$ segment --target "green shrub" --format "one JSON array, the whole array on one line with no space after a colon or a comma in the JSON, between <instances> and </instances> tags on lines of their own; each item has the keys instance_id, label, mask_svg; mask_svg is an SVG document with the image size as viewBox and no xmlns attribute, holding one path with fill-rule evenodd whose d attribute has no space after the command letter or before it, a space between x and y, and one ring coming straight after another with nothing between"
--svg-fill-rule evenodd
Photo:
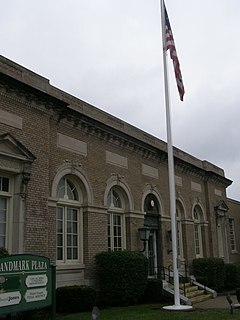
<instances>
[{"instance_id":1,"label":"green shrub","mask_svg":"<svg viewBox=\"0 0 240 320\"><path fill-rule=\"evenodd\" d=\"M237 301L240 303L240 288L238 288L237 287L236 292Z\"/></svg>"},{"instance_id":2,"label":"green shrub","mask_svg":"<svg viewBox=\"0 0 240 320\"><path fill-rule=\"evenodd\" d=\"M0 258L4 257L9 256L9 254L6 248L2 247L0 247Z\"/></svg>"},{"instance_id":3,"label":"green shrub","mask_svg":"<svg viewBox=\"0 0 240 320\"><path fill-rule=\"evenodd\" d=\"M227 289L234 289L238 287L240 287L240 264L238 263L229 263L225 264L225 283L224 287Z\"/></svg>"},{"instance_id":4,"label":"green shrub","mask_svg":"<svg viewBox=\"0 0 240 320\"><path fill-rule=\"evenodd\" d=\"M162 280L160 279L149 279L148 278L147 283L144 293L144 296L142 300L143 303L157 303L161 302L162 298Z\"/></svg>"},{"instance_id":5,"label":"green shrub","mask_svg":"<svg viewBox=\"0 0 240 320\"><path fill-rule=\"evenodd\" d=\"M111 252L103 252L96 255L96 270L101 296L101 300L104 304L114 306L124 306L134 304L138 302L143 297L145 288L147 283L148 267L148 260L141 252L121 251L115 251Z\"/></svg>"},{"instance_id":6,"label":"green shrub","mask_svg":"<svg viewBox=\"0 0 240 320\"><path fill-rule=\"evenodd\" d=\"M199 282L206 286L211 288L217 291L221 291L224 287L225 271L225 265L223 259L217 258L200 258L198 259L194 259L192 263L193 273L197 280Z\"/></svg>"},{"instance_id":7,"label":"green shrub","mask_svg":"<svg viewBox=\"0 0 240 320\"><path fill-rule=\"evenodd\" d=\"M83 286L70 286L60 287L56 289L56 306L57 312L69 312L73 313L78 312L91 311L95 303L96 295L96 291L93 287L87 286L81 285Z\"/></svg>"}]
</instances>

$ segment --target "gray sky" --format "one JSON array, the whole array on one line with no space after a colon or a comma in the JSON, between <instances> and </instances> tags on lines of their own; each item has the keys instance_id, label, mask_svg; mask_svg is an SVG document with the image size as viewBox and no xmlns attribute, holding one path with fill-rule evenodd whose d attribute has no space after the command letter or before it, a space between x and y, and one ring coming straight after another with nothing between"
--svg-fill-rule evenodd
<instances>
[{"instance_id":1,"label":"gray sky","mask_svg":"<svg viewBox=\"0 0 240 320\"><path fill-rule=\"evenodd\" d=\"M51 84L157 137L166 141L165 111L163 90L162 49L159 7L159 0L10 0L2 1L0 15L0 28L2 55L49 79ZM240 65L239 61L240 35L240 0L204 0L200 1L186 0L165 0L179 58L186 92L183 103L179 99L172 67L172 61L168 58L173 144L177 147L202 160L207 160L224 169L226 177L234 181L228 189L228 197L240 200L240 148L238 142L240 134L240 96L239 83Z\"/></svg>"}]
</instances>

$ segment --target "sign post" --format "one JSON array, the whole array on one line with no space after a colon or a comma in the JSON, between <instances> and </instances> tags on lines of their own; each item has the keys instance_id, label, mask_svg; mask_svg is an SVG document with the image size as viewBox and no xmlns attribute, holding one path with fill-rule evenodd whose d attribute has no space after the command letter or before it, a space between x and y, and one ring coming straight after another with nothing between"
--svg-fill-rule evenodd
<instances>
[{"instance_id":1,"label":"sign post","mask_svg":"<svg viewBox=\"0 0 240 320\"><path fill-rule=\"evenodd\" d=\"M13 255L1 258L0 261L0 314L11 314L17 312L43 308L48 306L52 306L51 313L51 319L55 320L56 316L56 301L55 296L56 270L54 266L50 265L50 261L49 258L35 255L23 254Z\"/></svg>"}]
</instances>

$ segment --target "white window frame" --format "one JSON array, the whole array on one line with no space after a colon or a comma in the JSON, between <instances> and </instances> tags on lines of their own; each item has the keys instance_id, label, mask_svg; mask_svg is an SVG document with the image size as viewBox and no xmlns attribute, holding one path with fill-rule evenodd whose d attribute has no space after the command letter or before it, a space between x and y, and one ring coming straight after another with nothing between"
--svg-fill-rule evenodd
<instances>
[{"instance_id":1,"label":"white window frame","mask_svg":"<svg viewBox=\"0 0 240 320\"><path fill-rule=\"evenodd\" d=\"M13 216L13 195L14 181L13 177L10 176L6 174L0 174L0 177L3 177L8 179L9 181L9 190L7 191L2 191L0 185L0 197L8 199L7 200L6 220L5 233L5 243L4 248L7 249L7 250L10 254L12 250L12 236Z\"/></svg>"},{"instance_id":2,"label":"white window frame","mask_svg":"<svg viewBox=\"0 0 240 320\"><path fill-rule=\"evenodd\" d=\"M62 235L63 237L62 242L63 240L62 246L63 250L62 254L62 258L60 261L58 258L58 239L56 239L56 258L57 264L70 264L83 263L83 214L80 201L72 200L68 199L68 198L65 194L63 199L61 197L57 203L57 208L63 208L63 230ZM78 256L77 259L68 259L67 256L67 209L73 209L77 211L77 218L78 216L77 223L77 244L78 248L77 252ZM71 181L77 189L78 194L78 198L81 199L81 193L75 181L70 176L66 176L62 179L67 179ZM56 213L56 238L58 234L57 224L58 222L57 212Z\"/></svg>"},{"instance_id":3,"label":"white window frame","mask_svg":"<svg viewBox=\"0 0 240 320\"><path fill-rule=\"evenodd\" d=\"M194 230L194 243L196 258L202 258L203 256L203 250L202 239L201 220L202 211L200 207L197 205L195 205L193 209ZM198 208L200 208L201 211L201 215L200 213ZM195 215L196 213L197 215L197 216Z\"/></svg>"},{"instance_id":4,"label":"white window frame","mask_svg":"<svg viewBox=\"0 0 240 320\"><path fill-rule=\"evenodd\" d=\"M180 259L184 259L183 252L183 240L182 223L182 213L181 209L180 209L177 204L176 209L176 218L177 226L176 224L177 230L177 252L178 256Z\"/></svg>"},{"instance_id":5,"label":"white window frame","mask_svg":"<svg viewBox=\"0 0 240 320\"><path fill-rule=\"evenodd\" d=\"M124 203L120 193L116 190L114 188L110 189L108 199L110 200L108 213L107 231L108 245L108 250L111 251L122 250L126 249L126 231L125 220L124 209L123 205ZM121 246L115 246L115 244L114 240L117 236L114 231L116 226L114 226L114 220L115 216L120 217L120 226L121 232L120 230L121 236L120 235L121 241ZM113 192L115 192L118 196L120 200L121 208L119 207L115 207L116 200L115 202L114 199Z\"/></svg>"}]
</instances>

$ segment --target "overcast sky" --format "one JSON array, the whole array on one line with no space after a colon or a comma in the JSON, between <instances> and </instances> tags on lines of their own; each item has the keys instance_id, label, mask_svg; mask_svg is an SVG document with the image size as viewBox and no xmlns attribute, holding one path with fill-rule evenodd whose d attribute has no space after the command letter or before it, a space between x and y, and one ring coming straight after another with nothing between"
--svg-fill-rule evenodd
<instances>
[{"instance_id":1,"label":"overcast sky","mask_svg":"<svg viewBox=\"0 0 240 320\"><path fill-rule=\"evenodd\" d=\"M5 1L1 0L0 29L2 55L49 79L51 84L155 136L166 141L165 108L163 90L163 71L159 0L11 0ZM229 197L240 201L240 149L239 145L240 127L240 87L239 83L240 65L240 0L165 0L181 67L185 90L184 103L179 100L171 62L169 58L169 79L171 106L172 134L174 146L202 160L207 160L224 169L226 177L234 181L227 191Z\"/></svg>"}]
</instances>

